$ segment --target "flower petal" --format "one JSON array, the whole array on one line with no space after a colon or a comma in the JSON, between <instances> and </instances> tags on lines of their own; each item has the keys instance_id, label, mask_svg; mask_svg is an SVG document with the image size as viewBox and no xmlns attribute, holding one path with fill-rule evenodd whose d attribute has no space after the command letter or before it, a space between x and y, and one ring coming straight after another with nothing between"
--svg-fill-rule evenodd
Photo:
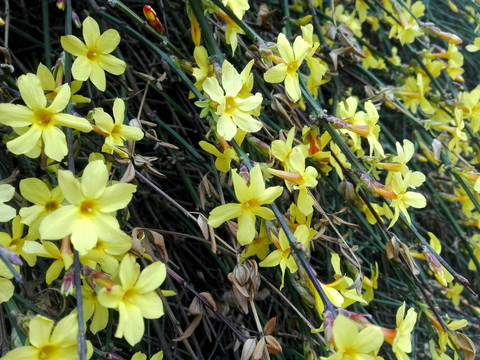
<instances>
[{"instance_id":1,"label":"flower petal","mask_svg":"<svg viewBox=\"0 0 480 360\"><path fill-rule=\"evenodd\" d=\"M157 293L152 291L148 293L136 296L135 303L136 307L140 309L142 316L147 319L156 319L160 317L164 314L163 308L163 304L160 298Z\"/></svg>"},{"instance_id":2,"label":"flower petal","mask_svg":"<svg viewBox=\"0 0 480 360\"><path fill-rule=\"evenodd\" d=\"M75 79L81 81L86 81L90 77L92 70L92 65L88 58L84 56L79 56L74 62L72 68L72 74Z\"/></svg>"},{"instance_id":3,"label":"flower petal","mask_svg":"<svg viewBox=\"0 0 480 360\"><path fill-rule=\"evenodd\" d=\"M105 191L108 180L108 171L106 166L102 160L96 160L89 163L84 170L82 177L81 184L82 191L85 197L92 199L96 199L100 198Z\"/></svg>"},{"instance_id":4,"label":"flower petal","mask_svg":"<svg viewBox=\"0 0 480 360\"><path fill-rule=\"evenodd\" d=\"M222 205L215 208L210 212L208 222L209 225L215 228L219 227L222 224L227 221L237 217L241 215L241 204L231 203L229 204Z\"/></svg>"},{"instance_id":5,"label":"flower petal","mask_svg":"<svg viewBox=\"0 0 480 360\"><path fill-rule=\"evenodd\" d=\"M40 81L42 88L45 90L53 91L56 87L55 80L51 72L44 64L40 63L39 63L36 74Z\"/></svg>"},{"instance_id":6,"label":"flower petal","mask_svg":"<svg viewBox=\"0 0 480 360\"><path fill-rule=\"evenodd\" d=\"M61 347L66 347L77 344L78 325L77 314L70 314L59 321L55 327L52 334L51 339L51 343L57 345Z\"/></svg>"},{"instance_id":7,"label":"flower petal","mask_svg":"<svg viewBox=\"0 0 480 360\"><path fill-rule=\"evenodd\" d=\"M11 152L17 155L24 154L32 150L36 145L39 139L42 134L41 130L35 126L31 126L25 133L15 139L8 142L7 147Z\"/></svg>"},{"instance_id":8,"label":"flower petal","mask_svg":"<svg viewBox=\"0 0 480 360\"><path fill-rule=\"evenodd\" d=\"M166 269L165 264L159 262L155 262L146 267L141 273L136 283L135 287L139 293L144 294L150 292L152 292L156 289L162 284L166 277Z\"/></svg>"},{"instance_id":9,"label":"flower petal","mask_svg":"<svg viewBox=\"0 0 480 360\"><path fill-rule=\"evenodd\" d=\"M79 57L83 57L87 54L88 50L87 46L78 38L76 36L70 35L66 35L68 36L62 36L61 39L61 44L64 50L73 55Z\"/></svg>"},{"instance_id":10,"label":"flower petal","mask_svg":"<svg viewBox=\"0 0 480 360\"><path fill-rule=\"evenodd\" d=\"M255 236L256 227L255 226L255 215L250 213L244 213L238 217L238 224L237 239L242 246L244 246L252 242Z\"/></svg>"},{"instance_id":11,"label":"flower petal","mask_svg":"<svg viewBox=\"0 0 480 360\"><path fill-rule=\"evenodd\" d=\"M46 216L41 223L39 229L41 238L47 240L56 240L61 239L68 235L72 233L73 226L77 218L77 208L74 206L67 206L62 207Z\"/></svg>"},{"instance_id":12,"label":"flower petal","mask_svg":"<svg viewBox=\"0 0 480 360\"><path fill-rule=\"evenodd\" d=\"M284 61L288 64L294 62L295 58L294 53L290 44L288 40L284 34L280 33L277 39L277 47L280 55Z\"/></svg>"},{"instance_id":13,"label":"flower petal","mask_svg":"<svg viewBox=\"0 0 480 360\"><path fill-rule=\"evenodd\" d=\"M60 113L55 115L55 122L57 125L64 126L79 130L83 132L90 132L92 129L92 125L86 119L76 116L73 115Z\"/></svg>"},{"instance_id":14,"label":"flower petal","mask_svg":"<svg viewBox=\"0 0 480 360\"><path fill-rule=\"evenodd\" d=\"M355 345L355 349L356 349L358 353L368 354L379 349L382 344L384 340L383 334L380 328L375 326L369 326L361 331L358 335Z\"/></svg>"},{"instance_id":15,"label":"flower petal","mask_svg":"<svg viewBox=\"0 0 480 360\"><path fill-rule=\"evenodd\" d=\"M84 198L79 180L75 178L72 172L68 171L59 171L58 176L58 180L59 186L66 200L71 204L78 204L82 202Z\"/></svg>"},{"instance_id":16,"label":"flower petal","mask_svg":"<svg viewBox=\"0 0 480 360\"><path fill-rule=\"evenodd\" d=\"M120 36L117 30L113 29L108 29L110 30L105 31L97 40L96 44L98 49L99 49L102 54L108 54L112 52L118 45L120 42Z\"/></svg>"},{"instance_id":17,"label":"flower petal","mask_svg":"<svg viewBox=\"0 0 480 360\"><path fill-rule=\"evenodd\" d=\"M237 127L233 121L231 116L225 115L221 115L218 120L217 123L217 129L218 135L228 141L230 141L235 135L237 131Z\"/></svg>"},{"instance_id":18,"label":"flower petal","mask_svg":"<svg viewBox=\"0 0 480 360\"><path fill-rule=\"evenodd\" d=\"M61 87L52 103L48 108L48 110L53 111L51 112L57 113L61 112L67 105L70 100L71 94L70 88L68 84L65 84L61 86Z\"/></svg>"},{"instance_id":19,"label":"flower petal","mask_svg":"<svg viewBox=\"0 0 480 360\"><path fill-rule=\"evenodd\" d=\"M246 132L256 132L260 130L263 126L261 122L253 118L250 114L250 113L239 110L238 109L232 117L233 122L241 129Z\"/></svg>"},{"instance_id":20,"label":"flower petal","mask_svg":"<svg viewBox=\"0 0 480 360\"><path fill-rule=\"evenodd\" d=\"M44 317L40 315L36 315L30 322L29 329L30 329L29 334L29 340L32 345L36 347L40 347L46 345L50 343L50 338L54 325L54 321Z\"/></svg>"},{"instance_id":21,"label":"flower petal","mask_svg":"<svg viewBox=\"0 0 480 360\"><path fill-rule=\"evenodd\" d=\"M85 256L89 250L93 249L96 246L98 238L97 232L94 224L92 220L87 218L83 218L75 220L72 230L71 237L71 241L76 250L78 251L81 256Z\"/></svg>"},{"instance_id":22,"label":"flower petal","mask_svg":"<svg viewBox=\"0 0 480 360\"><path fill-rule=\"evenodd\" d=\"M106 242L120 241L118 239L124 238L125 234L121 231L117 220L114 216L101 213L97 213L94 219L94 222L98 236L101 239Z\"/></svg>"},{"instance_id":23,"label":"flower petal","mask_svg":"<svg viewBox=\"0 0 480 360\"><path fill-rule=\"evenodd\" d=\"M89 16L82 22L83 31L82 31L86 46L89 48L91 48L95 47L97 40L100 36L100 31L98 23L91 17Z\"/></svg>"},{"instance_id":24,"label":"flower petal","mask_svg":"<svg viewBox=\"0 0 480 360\"><path fill-rule=\"evenodd\" d=\"M119 275L122 286L126 291L135 287L135 283L136 283L140 275L140 267L133 256L126 254L121 262L120 267Z\"/></svg>"},{"instance_id":25,"label":"flower petal","mask_svg":"<svg viewBox=\"0 0 480 360\"><path fill-rule=\"evenodd\" d=\"M103 131L109 134L112 132L114 125L114 121L112 117L101 108L95 108L93 111L93 117L95 121L95 124Z\"/></svg>"},{"instance_id":26,"label":"flower petal","mask_svg":"<svg viewBox=\"0 0 480 360\"><path fill-rule=\"evenodd\" d=\"M97 63L91 63L91 68L90 79L93 84L101 91L105 91L106 87L106 80L105 73L101 66Z\"/></svg>"},{"instance_id":27,"label":"flower petal","mask_svg":"<svg viewBox=\"0 0 480 360\"><path fill-rule=\"evenodd\" d=\"M33 110L45 107L47 102L40 81L36 75L30 73L25 75L20 76L18 80L18 87L23 100L28 107Z\"/></svg>"},{"instance_id":28,"label":"flower petal","mask_svg":"<svg viewBox=\"0 0 480 360\"><path fill-rule=\"evenodd\" d=\"M126 68L126 63L122 60L112 55L108 54L106 55L102 55L99 61L99 64L101 68L105 71L114 75L119 75L123 74Z\"/></svg>"},{"instance_id":29,"label":"flower petal","mask_svg":"<svg viewBox=\"0 0 480 360\"><path fill-rule=\"evenodd\" d=\"M24 127L32 124L33 118L33 111L27 107L22 105L6 104L0 104L0 123L10 126L17 127Z\"/></svg>"},{"instance_id":30,"label":"flower petal","mask_svg":"<svg viewBox=\"0 0 480 360\"><path fill-rule=\"evenodd\" d=\"M60 162L68 153L67 145L65 135L62 130L54 126L49 129L42 132L42 138L45 148L45 154L50 158Z\"/></svg>"},{"instance_id":31,"label":"flower petal","mask_svg":"<svg viewBox=\"0 0 480 360\"><path fill-rule=\"evenodd\" d=\"M208 77L203 83L203 88L204 90L212 100L218 103L220 103L225 96L223 90L220 86L217 79L213 77Z\"/></svg>"},{"instance_id":32,"label":"flower petal","mask_svg":"<svg viewBox=\"0 0 480 360\"><path fill-rule=\"evenodd\" d=\"M0 184L0 203L2 203L8 201L12 199L15 193L15 189L12 185L6 184Z\"/></svg>"},{"instance_id":33,"label":"flower petal","mask_svg":"<svg viewBox=\"0 0 480 360\"><path fill-rule=\"evenodd\" d=\"M294 102L298 101L301 97L301 90L300 92L298 73L294 73L293 75L287 75L285 78L285 86L287 94L291 97Z\"/></svg>"},{"instance_id":34,"label":"flower petal","mask_svg":"<svg viewBox=\"0 0 480 360\"><path fill-rule=\"evenodd\" d=\"M125 208L132 199L132 195L136 190L136 186L132 184L118 183L111 186L107 187L102 195L98 199L97 203L100 210L105 213L109 213L117 210Z\"/></svg>"},{"instance_id":35,"label":"flower petal","mask_svg":"<svg viewBox=\"0 0 480 360\"><path fill-rule=\"evenodd\" d=\"M283 81L284 81L287 71L288 65L285 63L281 63L269 69L264 75L264 80L269 83L279 83Z\"/></svg>"},{"instance_id":36,"label":"flower petal","mask_svg":"<svg viewBox=\"0 0 480 360\"><path fill-rule=\"evenodd\" d=\"M126 311L128 320L128 325L124 327L123 335L129 344L133 346L139 342L142 338L144 333L144 321L140 310L135 306L126 306L124 312ZM117 336L117 334L114 335Z\"/></svg>"}]
</instances>

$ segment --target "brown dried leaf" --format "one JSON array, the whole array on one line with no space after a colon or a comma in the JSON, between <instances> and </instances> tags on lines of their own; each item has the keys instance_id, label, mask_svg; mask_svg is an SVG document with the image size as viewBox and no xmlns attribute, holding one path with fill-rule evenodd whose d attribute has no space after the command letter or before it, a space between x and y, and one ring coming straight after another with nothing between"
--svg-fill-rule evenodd
<instances>
[{"instance_id":1,"label":"brown dried leaf","mask_svg":"<svg viewBox=\"0 0 480 360\"><path fill-rule=\"evenodd\" d=\"M202 318L202 315L197 315L192 321L189 326L181 336L177 338L173 339L173 341L177 342L182 341L190 337L193 333L200 323Z\"/></svg>"},{"instance_id":2,"label":"brown dried leaf","mask_svg":"<svg viewBox=\"0 0 480 360\"><path fill-rule=\"evenodd\" d=\"M132 242L132 247L129 252L131 252L137 256L142 257L143 255L143 251L142 247L141 242L145 237L145 234L142 228L138 227L135 227L132 231L132 236L131 234Z\"/></svg>"},{"instance_id":3,"label":"brown dried leaf","mask_svg":"<svg viewBox=\"0 0 480 360\"><path fill-rule=\"evenodd\" d=\"M388 260L394 259L398 262L401 262L399 255L401 254L407 266L410 270L413 275L419 275L420 271L413 258L410 253L409 249L407 245L403 243L394 235L386 244L386 251Z\"/></svg>"},{"instance_id":4,"label":"brown dried leaf","mask_svg":"<svg viewBox=\"0 0 480 360\"><path fill-rule=\"evenodd\" d=\"M252 356L252 360L262 360L263 358L264 349L265 345L265 339L263 336L258 342L255 348L254 352Z\"/></svg>"},{"instance_id":5,"label":"brown dried leaf","mask_svg":"<svg viewBox=\"0 0 480 360\"><path fill-rule=\"evenodd\" d=\"M474 360L476 356L476 349L474 344L471 339L464 334L459 332L455 332L455 336L456 344L462 349L463 355L463 359L466 360Z\"/></svg>"},{"instance_id":6,"label":"brown dried leaf","mask_svg":"<svg viewBox=\"0 0 480 360\"><path fill-rule=\"evenodd\" d=\"M238 287L233 287L232 291L235 299L238 305L245 314L248 314L248 307L247 298L243 295L241 294L237 288Z\"/></svg>"},{"instance_id":7,"label":"brown dried leaf","mask_svg":"<svg viewBox=\"0 0 480 360\"><path fill-rule=\"evenodd\" d=\"M282 352L282 348L279 342L273 336L269 335L265 338L266 340L268 353L271 354L275 354L280 353Z\"/></svg>"},{"instance_id":8,"label":"brown dried leaf","mask_svg":"<svg viewBox=\"0 0 480 360\"><path fill-rule=\"evenodd\" d=\"M163 235L153 230L147 229L146 229L149 241L153 244L158 252L162 255L163 259L163 260L166 264L168 261L168 254L166 249Z\"/></svg>"},{"instance_id":9,"label":"brown dried leaf","mask_svg":"<svg viewBox=\"0 0 480 360\"><path fill-rule=\"evenodd\" d=\"M267 322L264 328L264 333L265 335L269 335L272 334L275 328L276 324L276 317L273 317Z\"/></svg>"},{"instance_id":10,"label":"brown dried leaf","mask_svg":"<svg viewBox=\"0 0 480 360\"><path fill-rule=\"evenodd\" d=\"M202 295L208 302L214 311L218 310L217 309L216 303L215 301L209 292L201 292L200 295Z\"/></svg>"},{"instance_id":11,"label":"brown dried leaf","mask_svg":"<svg viewBox=\"0 0 480 360\"><path fill-rule=\"evenodd\" d=\"M197 297L194 297L188 309L188 314L191 315L202 315L202 304Z\"/></svg>"},{"instance_id":12,"label":"brown dried leaf","mask_svg":"<svg viewBox=\"0 0 480 360\"><path fill-rule=\"evenodd\" d=\"M135 177L135 169L132 162L129 162L125 171L125 172L122 177L119 181L121 183L130 183Z\"/></svg>"}]
</instances>

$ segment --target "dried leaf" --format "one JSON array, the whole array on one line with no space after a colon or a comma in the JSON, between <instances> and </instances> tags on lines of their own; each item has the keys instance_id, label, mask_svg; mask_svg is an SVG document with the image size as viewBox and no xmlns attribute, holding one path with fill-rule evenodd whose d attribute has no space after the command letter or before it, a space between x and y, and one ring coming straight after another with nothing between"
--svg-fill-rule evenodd
<instances>
[{"instance_id":1,"label":"dried leaf","mask_svg":"<svg viewBox=\"0 0 480 360\"><path fill-rule=\"evenodd\" d=\"M282 348L279 342L273 336L269 335L265 338L266 340L268 353L271 354L275 354L280 353L282 352Z\"/></svg>"},{"instance_id":2,"label":"dried leaf","mask_svg":"<svg viewBox=\"0 0 480 360\"><path fill-rule=\"evenodd\" d=\"M202 315L203 311L202 310L202 304L197 297L194 297L188 309L188 314L191 315Z\"/></svg>"},{"instance_id":3,"label":"dried leaf","mask_svg":"<svg viewBox=\"0 0 480 360\"><path fill-rule=\"evenodd\" d=\"M142 247L141 242L145 237L145 234L142 228L138 227L135 227L132 231L132 236L131 234L132 242L132 248L131 246L130 252L131 252L137 256L142 257L143 255L143 251Z\"/></svg>"},{"instance_id":4,"label":"dried leaf","mask_svg":"<svg viewBox=\"0 0 480 360\"><path fill-rule=\"evenodd\" d=\"M122 177L119 181L121 183L130 183L135 177L135 169L132 162L129 162L125 171L125 172Z\"/></svg>"},{"instance_id":5,"label":"dried leaf","mask_svg":"<svg viewBox=\"0 0 480 360\"><path fill-rule=\"evenodd\" d=\"M476 349L474 344L471 339L464 334L459 332L455 332L455 336L456 344L462 349L463 355L463 359L466 360L474 360L476 356Z\"/></svg>"},{"instance_id":6,"label":"dried leaf","mask_svg":"<svg viewBox=\"0 0 480 360\"><path fill-rule=\"evenodd\" d=\"M271 19L274 14L276 13L277 9L274 9L270 11L268 5L264 3L262 3L259 8L258 15L257 13L256 25L270 31L273 27L271 23Z\"/></svg>"},{"instance_id":7,"label":"dried leaf","mask_svg":"<svg viewBox=\"0 0 480 360\"><path fill-rule=\"evenodd\" d=\"M249 360L252 356L255 350L257 344L257 340L254 338L249 338L244 342L241 356L241 360Z\"/></svg>"},{"instance_id":8,"label":"dried leaf","mask_svg":"<svg viewBox=\"0 0 480 360\"><path fill-rule=\"evenodd\" d=\"M200 295L201 295L205 298L215 312L217 309L216 303L215 301L209 292L201 292Z\"/></svg>"},{"instance_id":9,"label":"dried leaf","mask_svg":"<svg viewBox=\"0 0 480 360\"><path fill-rule=\"evenodd\" d=\"M269 335L272 334L275 328L276 324L276 317L273 317L267 322L264 328L264 333L265 335Z\"/></svg>"},{"instance_id":10,"label":"dried leaf","mask_svg":"<svg viewBox=\"0 0 480 360\"><path fill-rule=\"evenodd\" d=\"M252 360L259 360L263 359L263 356L265 344L265 339L263 336L258 342L255 348L254 352L252 356Z\"/></svg>"},{"instance_id":11,"label":"dried leaf","mask_svg":"<svg viewBox=\"0 0 480 360\"><path fill-rule=\"evenodd\" d=\"M185 331L180 337L173 339L173 341L177 342L182 341L190 337L193 333L200 323L202 318L202 315L197 315L192 321L188 327Z\"/></svg>"}]
</instances>

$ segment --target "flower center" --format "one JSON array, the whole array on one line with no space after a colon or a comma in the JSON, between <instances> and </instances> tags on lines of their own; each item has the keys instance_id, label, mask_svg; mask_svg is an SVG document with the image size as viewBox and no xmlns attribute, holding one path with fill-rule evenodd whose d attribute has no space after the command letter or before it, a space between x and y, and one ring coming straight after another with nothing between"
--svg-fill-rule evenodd
<instances>
[{"instance_id":1,"label":"flower center","mask_svg":"<svg viewBox=\"0 0 480 360\"><path fill-rule=\"evenodd\" d=\"M114 125L113 130L112 128L111 134L113 137L117 137L120 136L121 130L121 126L117 125Z\"/></svg>"},{"instance_id":2,"label":"flower center","mask_svg":"<svg viewBox=\"0 0 480 360\"><path fill-rule=\"evenodd\" d=\"M84 200L80 205L80 212L82 216L91 217L95 215L97 211L97 208L95 202L91 200Z\"/></svg>"},{"instance_id":3,"label":"flower center","mask_svg":"<svg viewBox=\"0 0 480 360\"><path fill-rule=\"evenodd\" d=\"M133 288L126 291L123 296L123 302L124 302L128 303L133 304L137 293L135 289L134 290Z\"/></svg>"},{"instance_id":4,"label":"flower center","mask_svg":"<svg viewBox=\"0 0 480 360\"><path fill-rule=\"evenodd\" d=\"M54 201L50 201L46 203L44 207L45 207L45 210L49 213L59 208L59 206L58 202Z\"/></svg>"},{"instance_id":5,"label":"flower center","mask_svg":"<svg viewBox=\"0 0 480 360\"><path fill-rule=\"evenodd\" d=\"M90 49L92 50L89 50L86 56L90 61L97 61L97 58L99 55L95 49Z\"/></svg>"},{"instance_id":6,"label":"flower center","mask_svg":"<svg viewBox=\"0 0 480 360\"><path fill-rule=\"evenodd\" d=\"M287 74L291 76L292 75L297 71L298 67L297 62L295 61L289 64L288 65L287 70Z\"/></svg>"},{"instance_id":7,"label":"flower center","mask_svg":"<svg viewBox=\"0 0 480 360\"><path fill-rule=\"evenodd\" d=\"M46 345L39 348L38 357L38 359L52 360L56 360L59 359L59 351L58 346L52 345Z\"/></svg>"},{"instance_id":8,"label":"flower center","mask_svg":"<svg viewBox=\"0 0 480 360\"><path fill-rule=\"evenodd\" d=\"M260 204L259 206L258 200L254 199L251 199L246 202L242 203L242 210L245 212L251 212L259 208Z\"/></svg>"},{"instance_id":9,"label":"flower center","mask_svg":"<svg viewBox=\"0 0 480 360\"><path fill-rule=\"evenodd\" d=\"M34 111L34 119L33 123L37 126L41 128L43 130L48 128L54 125L54 113L46 109L38 109Z\"/></svg>"},{"instance_id":10,"label":"flower center","mask_svg":"<svg viewBox=\"0 0 480 360\"><path fill-rule=\"evenodd\" d=\"M237 108L237 104L234 97L230 96L226 96L225 105L225 109L224 113L229 116L232 116L235 112Z\"/></svg>"}]
</instances>

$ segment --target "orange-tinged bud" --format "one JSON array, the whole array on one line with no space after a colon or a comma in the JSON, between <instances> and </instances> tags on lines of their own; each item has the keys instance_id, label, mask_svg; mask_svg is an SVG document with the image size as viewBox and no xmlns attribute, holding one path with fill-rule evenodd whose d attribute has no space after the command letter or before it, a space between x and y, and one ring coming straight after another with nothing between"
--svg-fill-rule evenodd
<instances>
[{"instance_id":1,"label":"orange-tinged bud","mask_svg":"<svg viewBox=\"0 0 480 360\"><path fill-rule=\"evenodd\" d=\"M148 5L144 5L143 10L144 15L150 25L155 29L161 34L164 34L165 32L164 28L162 24L158 19L156 13L153 9L153 8Z\"/></svg>"},{"instance_id":2,"label":"orange-tinged bud","mask_svg":"<svg viewBox=\"0 0 480 360\"><path fill-rule=\"evenodd\" d=\"M191 23L191 36L195 46L199 46L200 45L201 37L201 30L199 26L197 18L194 16L192 16Z\"/></svg>"},{"instance_id":3,"label":"orange-tinged bud","mask_svg":"<svg viewBox=\"0 0 480 360\"><path fill-rule=\"evenodd\" d=\"M302 176L298 173L289 172L270 168L269 169L268 167L267 172L273 175L281 178L285 180L290 181L300 186L303 182L303 180Z\"/></svg>"},{"instance_id":4,"label":"orange-tinged bud","mask_svg":"<svg viewBox=\"0 0 480 360\"><path fill-rule=\"evenodd\" d=\"M65 254L69 255L73 253L72 252L70 244L70 237L68 236L62 239L62 241L60 251L61 254Z\"/></svg>"},{"instance_id":5,"label":"orange-tinged bud","mask_svg":"<svg viewBox=\"0 0 480 360\"><path fill-rule=\"evenodd\" d=\"M373 185L376 193L386 198L393 200L397 198L397 195L392 191L388 190L384 188L376 187L378 186Z\"/></svg>"}]
</instances>

